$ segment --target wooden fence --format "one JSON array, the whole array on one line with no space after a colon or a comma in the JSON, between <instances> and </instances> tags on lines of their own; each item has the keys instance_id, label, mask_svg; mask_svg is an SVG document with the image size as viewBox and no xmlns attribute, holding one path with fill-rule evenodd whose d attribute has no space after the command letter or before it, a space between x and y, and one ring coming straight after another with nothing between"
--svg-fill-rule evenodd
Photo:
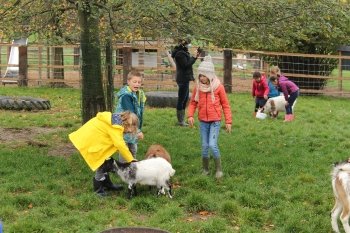
<instances>
[{"instance_id":1,"label":"wooden fence","mask_svg":"<svg viewBox=\"0 0 350 233\"><path fill-rule=\"evenodd\" d=\"M48 46L37 44L20 45L5 43L0 43L0 79L3 85L22 85L31 87L45 85L44 86L81 88L81 78L79 45ZM209 54L213 57L216 73L224 85L228 93L237 92L250 92L252 83L252 72L259 71L268 75L270 64L263 59L267 56L272 57L286 56L300 61L300 58L320 58L339 63L332 74L326 76L313 73L311 75L306 69L291 73L285 72L285 76L302 77L315 82L319 79L327 79L327 85L318 90L299 85L302 93L313 93L328 94L340 96L350 96L350 73L343 69L349 69L344 66L344 62L349 60L350 56L344 56L340 51L338 55L326 55L271 52L216 48L210 48L210 50L203 52L202 56ZM121 88L126 82L127 73L132 69L140 70L144 74L143 88L147 90L176 90L175 74L176 69L170 55L169 48L160 44L150 45L131 45L119 44L114 47L114 82L115 88ZM10 63L11 50L14 46L18 46L18 64ZM56 48L63 48L62 56L58 56ZM195 74L201 59L193 66ZM297 63L290 59L293 66L298 67ZM195 84L191 81L191 90ZM192 52L197 48L192 48ZM11 72L15 74L7 75Z\"/></svg>"}]
</instances>

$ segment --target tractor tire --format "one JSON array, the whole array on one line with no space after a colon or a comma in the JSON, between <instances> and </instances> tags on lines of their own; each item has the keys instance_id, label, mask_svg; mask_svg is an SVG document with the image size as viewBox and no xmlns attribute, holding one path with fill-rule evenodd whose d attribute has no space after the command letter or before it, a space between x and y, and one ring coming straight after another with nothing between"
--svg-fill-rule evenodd
<instances>
[{"instance_id":1,"label":"tractor tire","mask_svg":"<svg viewBox=\"0 0 350 233\"><path fill-rule=\"evenodd\" d=\"M35 110L47 110L51 108L51 105L49 100L41 98L24 97L4 96L0 96L0 109L9 110L28 110L26 111Z\"/></svg>"},{"instance_id":2,"label":"tractor tire","mask_svg":"<svg viewBox=\"0 0 350 233\"><path fill-rule=\"evenodd\" d=\"M178 93L176 92L146 92L145 94L147 98L146 104L151 107L157 107L162 108L169 107L176 108L176 106L178 98ZM191 97L191 92L189 95L189 100Z\"/></svg>"}]
</instances>

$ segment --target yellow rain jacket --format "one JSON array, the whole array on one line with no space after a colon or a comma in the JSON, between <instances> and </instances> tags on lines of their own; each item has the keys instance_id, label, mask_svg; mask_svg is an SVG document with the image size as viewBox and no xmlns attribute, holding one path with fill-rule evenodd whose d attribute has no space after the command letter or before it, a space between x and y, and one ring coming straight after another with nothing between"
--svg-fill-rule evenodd
<instances>
[{"instance_id":1,"label":"yellow rain jacket","mask_svg":"<svg viewBox=\"0 0 350 233\"><path fill-rule=\"evenodd\" d=\"M86 123L79 129L73 133L69 134L69 138L81 154L90 168L94 171L102 165L104 161L117 151L122 155L127 162L130 162L134 159L125 142L123 138L124 127L118 124L112 125L112 112L100 112L93 118Z\"/></svg>"}]
</instances>

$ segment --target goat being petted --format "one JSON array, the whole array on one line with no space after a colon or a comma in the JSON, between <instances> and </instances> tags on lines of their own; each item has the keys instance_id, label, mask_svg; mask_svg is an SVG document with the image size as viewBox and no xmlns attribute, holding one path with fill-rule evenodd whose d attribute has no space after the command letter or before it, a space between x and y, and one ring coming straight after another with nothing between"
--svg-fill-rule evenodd
<instances>
[{"instance_id":1,"label":"goat being petted","mask_svg":"<svg viewBox=\"0 0 350 233\"><path fill-rule=\"evenodd\" d=\"M129 200L132 196L132 190L135 197L137 195L136 184L155 186L157 187L157 197L160 193L165 194L164 187L168 192L169 198L172 198L170 178L175 174L175 170L172 168L171 164L164 159L165 158L156 157L140 161L128 163L121 163L117 161L113 161L114 170L120 177L124 182L128 184L128 193L127 197Z\"/></svg>"}]
</instances>

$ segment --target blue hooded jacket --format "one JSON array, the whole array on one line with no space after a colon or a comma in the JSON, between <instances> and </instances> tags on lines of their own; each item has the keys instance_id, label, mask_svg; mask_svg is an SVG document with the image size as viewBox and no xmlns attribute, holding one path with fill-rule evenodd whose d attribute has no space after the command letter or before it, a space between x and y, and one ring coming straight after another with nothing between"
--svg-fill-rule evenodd
<instances>
[{"instance_id":1,"label":"blue hooded jacket","mask_svg":"<svg viewBox=\"0 0 350 233\"><path fill-rule=\"evenodd\" d=\"M268 85L270 90L268 94L268 98L271 98L276 97L281 95L281 91L280 93L270 81L269 79L268 81Z\"/></svg>"},{"instance_id":2,"label":"blue hooded jacket","mask_svg":"<svg viewBox=\"0 0 350 233\"><path fill-rule=\"evenodd\" d=\"M146 97L144 93L141 89L136 92L134 92L130 89L129 85L125 85L117 94L118 101L117 106L115 111L116 113L120 113L125 111L128 110L134 113L138 116L139 121L138 132L141 132L143 121L143 115L146 99ZM126 143L131 143L135 144L138 142L138 138L134 136L133 137L128 134L124 134L124 139Z\"/></svg>"}]
</instances>

